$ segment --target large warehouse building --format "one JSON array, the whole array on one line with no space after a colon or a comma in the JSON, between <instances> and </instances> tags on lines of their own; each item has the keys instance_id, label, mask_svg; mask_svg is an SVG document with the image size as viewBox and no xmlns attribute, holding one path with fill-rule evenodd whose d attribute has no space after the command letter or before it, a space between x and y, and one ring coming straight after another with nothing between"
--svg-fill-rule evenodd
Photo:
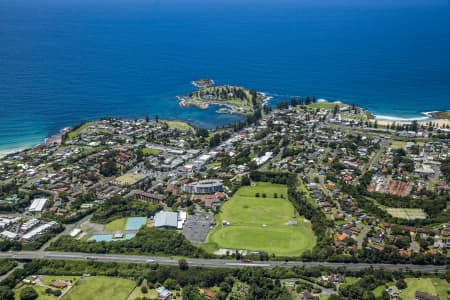
<instances>
[{"instance_id":1,"label":"large warehouse building","mask_svg":"<svg viewBox=\"0 0 450 300\"><path fill-rule=\"evenodd\" d=\"M174 212L171 212L161 211L157 213L156 212L154 219L154 227L160 227L176 229L178 228L178 213Z\"/></svg>"}]
</instances>

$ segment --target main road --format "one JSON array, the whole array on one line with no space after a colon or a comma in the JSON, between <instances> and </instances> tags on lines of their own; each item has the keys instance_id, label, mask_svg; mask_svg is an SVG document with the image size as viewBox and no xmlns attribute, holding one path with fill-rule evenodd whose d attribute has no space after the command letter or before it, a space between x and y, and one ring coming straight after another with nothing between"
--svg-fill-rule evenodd
<instances>
[{"instance_id":1,"label":"main road","mask_svg":"<svg viewBox=\"0 0 450 300\"><path fill-rule=\"evenodd\" d=\"M219 259L202 259L188 258L187 261L190 266L217 268L231 268L254 267L272 268L277 267L309 267L322 266L334 268L343 267L352 270L359 270L371 267L378 269L383 269L393 271L420 271L424 273L443 273L447 270L445 266L431 265L393 264L346 263L317 262L283 261L243 261ZM170 257L147 256L112 254L96 254L69 252L37 251L12 251L10 252L0 252L0 258L7 258L19 260L44 259L59 260L71 260L94 261L110 262L133 263L150 264L173 265L178 265L178 258Z\"/></svg>"}]
</instances>

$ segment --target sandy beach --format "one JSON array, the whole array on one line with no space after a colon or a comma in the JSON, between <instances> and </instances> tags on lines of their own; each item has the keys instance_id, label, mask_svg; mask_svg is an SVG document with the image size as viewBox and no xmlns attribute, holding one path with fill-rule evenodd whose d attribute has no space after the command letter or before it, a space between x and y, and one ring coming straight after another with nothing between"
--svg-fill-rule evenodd
<instances>
[{"instance_id":1,"label":"sandy beach","mask_svg":"<svg viewBox=\"0 0 450 300\"><path fill-rule=\"evenodd\" d=\"M427 125L430 121L431 122L435 124L440 128L444 128L448 126L450 126L450 120L446 119L428 119L426 120L419 120L418 123ZM376 119L377 123L382 126L392 125L393 123L398 124L411 124L412 121L392 120L382 120ZM376 120L372 120L373 122Z\"/></svg>"}]
</instances>

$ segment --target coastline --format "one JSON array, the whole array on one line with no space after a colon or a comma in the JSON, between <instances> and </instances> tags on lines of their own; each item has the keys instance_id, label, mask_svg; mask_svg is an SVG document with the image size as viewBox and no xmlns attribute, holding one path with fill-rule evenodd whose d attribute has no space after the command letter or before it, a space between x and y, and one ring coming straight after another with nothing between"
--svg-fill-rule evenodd
<instances>
[{"instance_id":1,"label":"coastline","mask_svg":"<svg viewBox=\"0 0 450 300\"><path fill-rule=\"evenodd\" d=\"M400 117L384 115L374 115L375 119L379 125L385 126L393 123L402 124L410 124L414 121L416 121L420 124L425 124L430 122L435 123L437 127L443 128L449 126L450 126L450 119L442 118L443 114L448 113L448 109L443 111L436 111L422 112L420 117Z\"/></svg>"},{"instance_id":2,"label":"coastline","mask_svg":"<svg viewBox=\"0 0 450 300\"><path fill-rule=\"evenodd\" d=\"M33 148L41 144L35 144L37 145L29 146L19 146L16 148L4 149L0 150L0 159L1 159L9 155L18 153L23 151L27 149Z\"/></svg>"},{"instance_id":3,"label":"coastline","mask_svg":"<svg viewBox=\"0 0 450 300\"><path fill-rule=\"evenodd\" d=\"M372 121L376 120L378 124L383 126L395 124L411 124L411 122L416 121L421 124L432 122L438 127L444 128L445 127L450 126L450 119L440 118L443 114L450 113L450 110L438 110L419 113L423 116L411 117L406 117L390 115L375 114L367 110L373 117ZM71 128L69 127L62 128L55 134L48 136L42 138L41 142L32 144L28 143L18 144L10 148L0 149L0 159L12 154L16 154L25 150L33 148L40 145L44 145L48 142L60 140L61 136ZM220 105L213 103L208 104L219 107L216 113L221 114L239 114L239 112L232 110L224 104ZM257 92L263 97L262 104L267 106L275 97L263 92ZM332 101L321 98L316 102L338 103L350 105L348 103L341 101ZM191 106L184 101L183 97L177 96L180 106L185 107ZM209 107L196 107L203 110ZM220 111L220 107L225 108L225 110ZM361 107L362 109L366 110L365 108Z\"/></svg>"}]
</instances>

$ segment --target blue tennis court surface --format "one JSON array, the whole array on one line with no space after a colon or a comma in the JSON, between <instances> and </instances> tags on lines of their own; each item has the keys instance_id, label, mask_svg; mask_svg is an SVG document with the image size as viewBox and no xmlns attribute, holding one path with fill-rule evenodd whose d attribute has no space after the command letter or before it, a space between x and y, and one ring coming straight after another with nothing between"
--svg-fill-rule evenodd
<instances>
[{"instance_id":1,"label":"blue tennis court surface","mask_svg":"<svg viewBox=\"0 0 450 300\"><path fill-rule=\"evenodd\" d=\"M138 230L144 225L147 223L147 218L145 217L129 217L127 221L127 222L125 230Z\"/></svg>"},{"instance_id":2,"label":"blue tennis court surface","mask_svg":"<svg viewBox=\"0 0 450 300\"><path fill-rule=\"evenodd\" d=\"M98 235L94 235L88 240L95 240L96 242L100 242L104 241L107 242L114 241L127 240L131 239L135 237L135 234L127 234L123 236L125 237L119 238L113 238L113 235L111 234L96 234Z\"/></svg>"}]
</instances>

